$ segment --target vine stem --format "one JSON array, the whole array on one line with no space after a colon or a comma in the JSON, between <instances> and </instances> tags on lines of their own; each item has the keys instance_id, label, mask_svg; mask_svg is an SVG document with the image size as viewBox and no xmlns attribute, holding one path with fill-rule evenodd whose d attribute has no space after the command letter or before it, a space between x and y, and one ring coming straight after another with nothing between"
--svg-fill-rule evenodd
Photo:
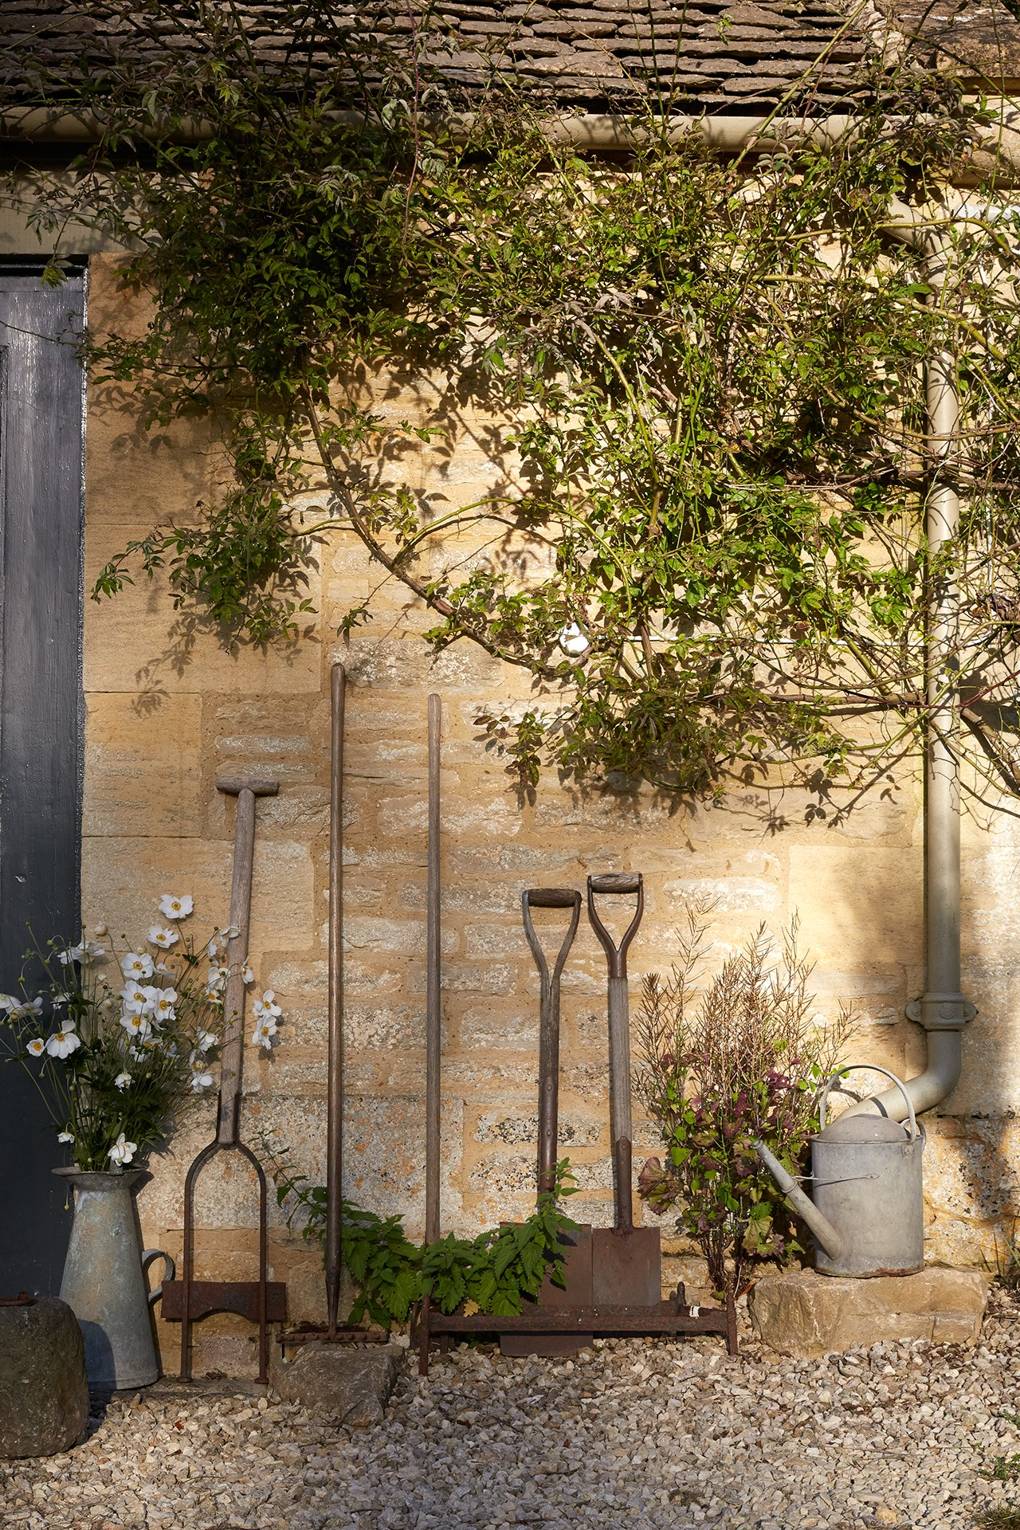
<instances>
[{"instance_id":1,"label":"vine stem","mask_svg":"<svg viewBox=\"0 0 1020 1530\"><path fill-rule=\"evenodd\" d=\"M310 391L306 389L303 395L305 412L331 490L343 504L354 532L372 556L422 600L446 620L456 624L459 634L468 637L493 657L529 671L538 678L552 681L560 678L557 670L549 666L537 664L531 657L514 653L494 643L481 632L462 621L453 603L416 577L403 563L399 555L390 554L373 535L356 509L352 497L335 468L319 415Z\"/></svg>"}]
</instances>

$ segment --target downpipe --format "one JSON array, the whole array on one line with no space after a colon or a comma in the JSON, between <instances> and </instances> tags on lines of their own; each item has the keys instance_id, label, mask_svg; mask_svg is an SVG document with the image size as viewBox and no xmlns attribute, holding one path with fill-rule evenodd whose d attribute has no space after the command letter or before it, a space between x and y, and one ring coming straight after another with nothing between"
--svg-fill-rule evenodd
<instances>
[{"instance_id":1,"label":"downpipe","mask_svg":"<svg viewBox=\"0 0 1020 1530\"><path fill-rule=\"evenodd\" d=\"M926 647L926 697L928 705L924 777L924 899L926 991L906 1006L906 1016L927 1030L926 1069L904 1084L914 1111L919 1114L945 1101L959 1082L962 1066L962 1029L977 1012L961 991L960 877L959 701L955 675L945 667L955 624L956 591L951 581L943 580L930 607ZM941 353L931 358L927 367L926 396L931 483L926 506L926 536L930 560L959 533L960 506L953 466L961 411L952 354ZM906 221L890 226L891 235L924 250L933 299L937 300L948 257L948 244ZM901 1091L892 1088L851 1106L851 1113L876 1112L903 1121L909 1109Z\"/></svg>"}]
</instances>

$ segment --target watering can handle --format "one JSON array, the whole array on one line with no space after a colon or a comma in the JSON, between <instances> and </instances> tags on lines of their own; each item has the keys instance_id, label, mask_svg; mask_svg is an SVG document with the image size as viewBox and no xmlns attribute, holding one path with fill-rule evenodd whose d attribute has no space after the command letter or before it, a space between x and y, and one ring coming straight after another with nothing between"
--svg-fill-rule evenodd
<instances>
[{"instance_id":1,"label":"watering can handle","mask_svg":"<svg viewBox=\"0 0 1020 1530\"><path fill-rule=\"evenodd\" d=\"M834 1072L827 1081L822 1090L819 1101L819 1131L823 1131L826 1123L826 1106L829 1093L836 1081L845 1074L856 1069L879 1072L888 1079L900 1090L906 1104L910 1129L910 1137L913 1142L920 1134L913 1105L908 1092L902 1080L889 1070L878 1065L862 1064L846 1064Z\"/></svg>"},{"instance_id":2,"label":"watering can handle","mask_svg":"<svg viewBox=\"0 0 1020 1530\"><path fill-rule=\"evenodd\" d=\"M158 1259L164 1260L164 1280L171 1280L175 1279L176 1269L175 1262L171 1255L162 1250L154 1249L144 1249L141 1254L142 1272L147 1275L149 1265ZM151 1308L162 1295L162 1280L159 1285L147 1293L148 1304Z\"/></svg>"}]
</instances>

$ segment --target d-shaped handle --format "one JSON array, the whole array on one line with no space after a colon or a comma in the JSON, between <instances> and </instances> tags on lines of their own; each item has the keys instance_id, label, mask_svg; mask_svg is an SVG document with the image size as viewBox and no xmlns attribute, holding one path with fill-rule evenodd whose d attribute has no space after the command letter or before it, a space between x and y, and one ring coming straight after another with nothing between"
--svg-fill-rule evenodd
<instances>
[{"instance_id":1,"label":"d-shaped handle","mask_svg":"<svg viewBox=\"0 0 1020 1530\"><path fill-rule=\"evenodd\" d=\"M587 899L589 919L607 957L610 978L626 977L626 955L642 919L644 900L642 875L638 873L608 873L597 876L589 876L587 880ZM636 893L637 901L634 915L623 936L618 947L599 915L595 905L595 895L616 895Z\"/></svg>"},{"instance_id":2,"label":"d-shaped handle","mask_svg":"<svg viewBox=\"0 0 1020 1530\"><path fill-rule=\"evenodd\" d=\"M525 933L541 977L546 982L549 978L548 962L531 920L531 908L572 908L572 916L553 968L552 981L558 980L577 931L581 905L581 895L577 890L556 888L531 888L522 892L522 916Z\"/></svg>"}]
</instances>

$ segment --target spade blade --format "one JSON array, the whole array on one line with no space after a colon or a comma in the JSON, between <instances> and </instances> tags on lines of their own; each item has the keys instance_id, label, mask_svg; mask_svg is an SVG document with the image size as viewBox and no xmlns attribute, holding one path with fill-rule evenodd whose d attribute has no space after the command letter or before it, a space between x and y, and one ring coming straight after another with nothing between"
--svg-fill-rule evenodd
<instances>
[{"instance_id":1,"label":"spade blade","mask_svg":"<svg viewBox=\"0 0 1020 1530\"><path fill-rule=\"evenodd\" d=\"M592 1237L592 1283L595 1306L657 1307L661 1300L661 1261L660 1232L658 1228L634 1228L623 1230L612 1228L594 1229Z\"/></svg>"}]
</instances>

